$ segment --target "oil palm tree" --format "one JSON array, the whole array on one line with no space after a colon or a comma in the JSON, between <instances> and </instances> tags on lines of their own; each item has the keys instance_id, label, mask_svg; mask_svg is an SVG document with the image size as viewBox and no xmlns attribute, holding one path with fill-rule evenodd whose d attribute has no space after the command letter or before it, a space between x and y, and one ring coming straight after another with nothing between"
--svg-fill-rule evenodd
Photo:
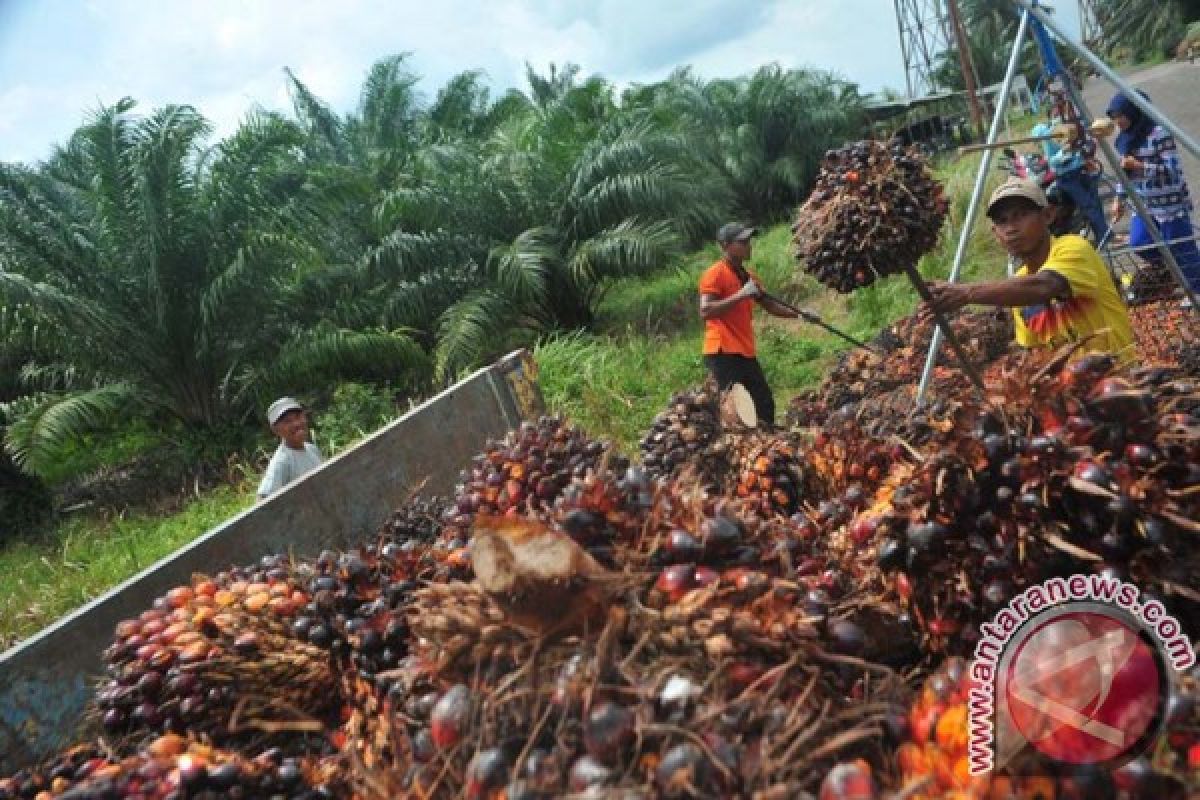
<instances>
[{"instance_id":1,"label":"oil palm tree","mask_svg":"<svg viewBox=\"0 0 1200 800\"><path fill-rule=\"evenodd\" d=\"M656 107L666 110L692 138L692 146L719 176L732 196L733 212L749 220L763 224L785 218L808 193L824 151L857 136L861 129L862 100L854 86L824 71L786 69L768 64L748 76L704 82L688 69L678 70L663 85L643 94Z\"/></svg>"},{"instance_id":2,"label":"oil palm tree","mask_svg":"<svg viewBox=\"0 0 1200 800\"><path fill-rule=\"evenodd\" d=\"M455 187L457 215L427 214L427 218L450 219L458 235L452 246L458 258L456 274L464 276L470 290L440 316L438 358L444 370L453 371L546 332L590 327L603 295L618 278L644 274L663 265L677 250L681 234L689 223L713 227L723 212L723 190L690 148L691 140L662 129L640 112L619 113L610 87L598 78L575 82L576 71L569 67L539 81L531 71L531 96L526 112L503 123L476 154L460 151L440 165L448 170L433 181L440 188ZM422 236L437 232L426 226Z\"/></svg>"},{"instance_id":3,"label":"oil palm tree","mask_svg":"<svg viewBox=\"0 0 1200 800\"><path fill-rule=\"evenodd\" d=\"M62 366L75 370L73 382L48 386L24 405L7 430L6 445L20 464L35 471L52 457L57 446L116 414L166 415L199 430L247 420L270 394L328 377L393 375L423 367L422 353L408 337L386 330L347 330L321 320L320 309L303 306L326 276L302 234L313 217L303 201L305 136L297 126L274 114L252 113L233 136L209 148L209 124L189 106L166 106L143 118L134 117L132 100L99 110L45 165L35 168L7 165L0 168L0 301L26 304L40 321L62 332Z\"/></svg>"},{"instance_id":4,"label":"oil palm tree","mask_svg":"<svg viewBox=\"0 0 1200 800\"><path fill-rule=\"evenodd\" d=\"M1200 16L1200 4L1178 0L1098 0L1096 7L1097 21L1103 37L1103 47L1110 53L1124 51L1137 60L1157 52L1167 53L1182 39L1188 22Z\"/></svg>"}]
</instances>

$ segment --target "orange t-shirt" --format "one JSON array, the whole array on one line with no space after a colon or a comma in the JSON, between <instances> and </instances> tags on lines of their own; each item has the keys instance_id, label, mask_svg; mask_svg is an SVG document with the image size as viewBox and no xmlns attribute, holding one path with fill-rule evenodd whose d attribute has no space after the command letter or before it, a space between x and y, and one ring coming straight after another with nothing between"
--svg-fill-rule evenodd
<instances>
[{"instance_id":1,"label":"orange t-shirt","mask_svg":"<svg viewBox=\"0 0 1200 800\"><path fill-rule=\"evenodd\" d=\"M706 320L702 354L709 355L722 353L756 357L755 339L752 322L755 299L747 298L738 302L722 316ZM713 295L719 300L726 299L741 289L743 284L726 261L722 258L703 273L699 281L699 291L701 295ZM761 283L756 274L747 269L747 273L757 282Z\"/></svg>"}]
</instances>

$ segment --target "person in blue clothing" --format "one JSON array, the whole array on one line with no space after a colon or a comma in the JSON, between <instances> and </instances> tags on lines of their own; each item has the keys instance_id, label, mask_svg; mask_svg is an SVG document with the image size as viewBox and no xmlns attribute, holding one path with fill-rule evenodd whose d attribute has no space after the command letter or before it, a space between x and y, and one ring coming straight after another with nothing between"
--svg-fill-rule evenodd
<instances>
[{"instance_id":1,"label":"person in blue clothing","mask_svg":"<svg viewBox=\"0 0 1200 800\"><path fill-rule=\"evenodd\" d=\"M1115 146L1121 158L1120 164L1153 218L1192 290L1200 292L1200 253L1195 242L1191 217L1194 208L1178 148L1172 135L1147 115L1124 94L1119 93L1114 96L1107 109L1108 116L1113 119L1119 130ZM1134 216L1130 226L1130 246L1139 249L1140 257L1151 264L1162 266L1163 258L1156 248L1146 246L1155 242L1140 216ZM1110 211L1114 223L1123 215L1125 202L1124 189L1120 188Z\"/></svg>"},{"instance_id":2,"label":"person in blue clothing","mask_svg":"<svg viewBox=\"0 0 1200 800\"><path fill-rule=\"evenodd\" d=\"M1094 240L1097 244L1105 240L1110 230L1098 192L1100 166L1095 157L1096 143L1083 129L1073 108L1066 98L1060 95L1056 97L1052 106L1050 122L1037 125L1032 132L1034 136L1048 136L1056 125L1065 125L1073 132L1070 140L1061 148L1054 139L1046 139L1041 146L1048 162L1056 174L1055 183L1060 191L1067 195L1086 217L1093 232Z\"/></svg>"}]
</instances>

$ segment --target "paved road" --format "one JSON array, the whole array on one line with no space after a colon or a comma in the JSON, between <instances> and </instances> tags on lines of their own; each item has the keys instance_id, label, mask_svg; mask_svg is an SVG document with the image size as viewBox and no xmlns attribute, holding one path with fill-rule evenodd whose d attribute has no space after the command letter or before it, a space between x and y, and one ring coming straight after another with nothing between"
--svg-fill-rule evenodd
<instances>
[{"instance_id":1,"label":"paved road","mask_svg":"<svg viewBox=\"0 0 1200 800\"><path fill-rule=\"evenodd\" d=\"M1123 74L1124 78L1136 87L1147 92L1157 107L1195 139L1200 140L1200 60L1195 65L1187 62L1172 62ZM1084 99L1094 117L1101 117L1116 89L1104 78L1093 76L1085 86ZM1180 146L1185 172L1194 199L1200 191L1200 159Z\"/></svg>"}]
</instances>

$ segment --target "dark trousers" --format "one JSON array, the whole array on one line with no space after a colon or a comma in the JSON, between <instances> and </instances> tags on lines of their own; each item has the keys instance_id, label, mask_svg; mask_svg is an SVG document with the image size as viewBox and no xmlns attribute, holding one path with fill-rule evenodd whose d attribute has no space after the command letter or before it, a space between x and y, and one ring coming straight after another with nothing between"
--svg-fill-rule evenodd
<instances>
[{"instance_id":1,"label":"dark trousers","mask_svg":"<svg viewBox=\"0 0 1200 800\"><path fill-rule=\"evenodd\" d=\"M760 428L769 429L774 428L775 402L769 386L759 363L756 358L733 354L704 355L704 363L722 391L726 390L735 383L741 383L753 399Z\"/></svg>"}]
</instances>

